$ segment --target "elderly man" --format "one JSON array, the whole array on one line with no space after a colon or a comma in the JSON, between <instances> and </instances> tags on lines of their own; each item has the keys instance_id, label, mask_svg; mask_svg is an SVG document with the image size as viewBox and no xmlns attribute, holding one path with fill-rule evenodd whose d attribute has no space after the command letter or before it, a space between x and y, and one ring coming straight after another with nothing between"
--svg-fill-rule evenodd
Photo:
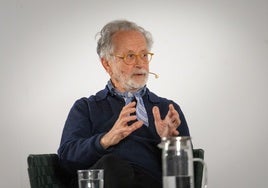
<instances>
[{"instance_id":1,"label":"elderly man","mask_svg":"<svg viewBox=\"0 0 268 188\"><path fill-rule=\"evenodd\" d=\"M97 48L97 52L100 58L101 63L110 78L105 88L94 95L87 98L78 99L74 104L70 111L64 127L60 146L58 152L61 164L73 177L72 186L77 186L76 172L78 169L99 168L104 169L104 184L105 188L123 188L136 187L134 188L149 187L158 188L162 187L161 152L157 146L161 140L161 137L176 136L189 136L189 130L184 116L178 104L168 99L159 97L148 89L146 85L148 79L149 69L149 64L154 54L151 52L152 42L151 34L143 28L132 22L124 20L117 20L106 24L100 32Z\"/></svg>"}]
</instances>

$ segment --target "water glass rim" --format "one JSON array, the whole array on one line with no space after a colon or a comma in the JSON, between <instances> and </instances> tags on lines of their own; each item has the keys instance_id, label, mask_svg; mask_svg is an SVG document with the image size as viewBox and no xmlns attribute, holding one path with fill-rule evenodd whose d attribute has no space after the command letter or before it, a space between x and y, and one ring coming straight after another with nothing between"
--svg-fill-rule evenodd
<instances>
[{"instance_id":1,"label":"water glass rim","mask_svg":"<svg viewBox=\"0 0 268 188\"><path fill-rule=\"evenodd\" d=\"M77 170L77 172L87 172L100 171L104 171L104 169L80 169L82 170Z\"/></svg>"}]
</instances>

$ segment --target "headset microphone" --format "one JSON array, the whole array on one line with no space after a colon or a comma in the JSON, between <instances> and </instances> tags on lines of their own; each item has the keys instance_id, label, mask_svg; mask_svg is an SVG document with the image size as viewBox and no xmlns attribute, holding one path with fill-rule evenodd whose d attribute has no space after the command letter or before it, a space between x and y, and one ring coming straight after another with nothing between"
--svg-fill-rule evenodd
<instances>
[{"instance_id":1,"label":"headset microphone","mask_svg":"<svg viewBox=\"0 0 268 188\"><path fill-rule=\"evenodd\" d=\"M154 75L154 76L156 79L159 78L159 75L155 73L151 72L148 73L153 75Z\"/></svg>"}]
</instances>

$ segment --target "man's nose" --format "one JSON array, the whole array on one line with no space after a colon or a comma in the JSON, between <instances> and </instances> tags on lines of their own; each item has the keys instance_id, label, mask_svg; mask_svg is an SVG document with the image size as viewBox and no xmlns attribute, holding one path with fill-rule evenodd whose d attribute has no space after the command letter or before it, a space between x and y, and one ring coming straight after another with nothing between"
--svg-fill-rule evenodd
<instances>
[{"instance_id":1,"label":"man's nose","mask_svg":"<svg viewBox=\"0 0 268 188\"><path fill-rule=\"evenodd\" d=\"M140 56L141 55L135 55L135 61L136 65L142 65L144 63Z\"/></svg>"}]
</instances>

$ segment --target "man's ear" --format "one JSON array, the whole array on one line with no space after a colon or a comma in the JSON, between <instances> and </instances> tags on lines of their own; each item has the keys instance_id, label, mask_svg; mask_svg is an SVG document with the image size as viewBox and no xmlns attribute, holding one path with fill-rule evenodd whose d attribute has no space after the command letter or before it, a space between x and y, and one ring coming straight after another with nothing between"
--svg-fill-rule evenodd
<instances>
[{"instance_id":1,"label":"man's ear","mask_svg":"<svg viewBox=\"0 0 268 188\"><path fill-rule=\"evenodd\" d=\"M106 58L101 58L101 61L102 65L106 71L106 72L110 74L111 72L111 68L109 63L110 62L105 59Z\"/></svg>"}]
</instances>

